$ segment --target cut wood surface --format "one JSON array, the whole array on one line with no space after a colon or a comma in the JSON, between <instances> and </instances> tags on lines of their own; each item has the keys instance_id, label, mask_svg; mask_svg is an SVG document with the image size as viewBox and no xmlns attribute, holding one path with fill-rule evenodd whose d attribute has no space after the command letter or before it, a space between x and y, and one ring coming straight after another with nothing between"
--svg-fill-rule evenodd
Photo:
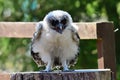
<instances>
[{"instance_id":1,"label":"cut wood surface","mask_svg":"<svg viewBox=\"0 0 120 80\"><path fill-rule=\"evenodd\" d=\"M20 72L12 73L4 74L0 75L0 80L112 80L111 73L112 72L108 69L101 69L103 70L97 69L92 69L92 70L87 69L85 70L77 70L73 72L63 72L59 71L49 72Z\"/></svg>"}]
</instances>

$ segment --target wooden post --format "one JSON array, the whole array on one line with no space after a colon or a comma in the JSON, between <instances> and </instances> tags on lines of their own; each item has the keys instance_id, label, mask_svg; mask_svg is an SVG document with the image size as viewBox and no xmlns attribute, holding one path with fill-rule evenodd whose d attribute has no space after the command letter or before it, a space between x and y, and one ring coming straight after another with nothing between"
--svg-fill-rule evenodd
<instances>
[{"instance_id":1,"label":"wooden post","mask_svg":"<svg viewBox=\"0 0 120 80\"><path fill-rule=\"evenodd\" d=\"M116 80L116 63L115 48L115 41L114 32L113 27L114 29L113 24L114 23L97 23L97 35L98 39L97 40L98 44L97 42L98 54L98 68L101 69L110 68L114 75L114 79Z\"/></svg>"}]
</instances>

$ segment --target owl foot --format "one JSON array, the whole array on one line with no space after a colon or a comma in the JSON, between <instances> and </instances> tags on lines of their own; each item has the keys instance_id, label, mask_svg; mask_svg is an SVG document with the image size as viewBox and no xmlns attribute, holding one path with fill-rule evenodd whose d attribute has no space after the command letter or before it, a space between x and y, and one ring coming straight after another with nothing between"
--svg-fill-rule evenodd
<instances>
[{"instance_id":1,"label":"owl foot","mask_svg":"<svg viewBox=\"0 0 120 80\"><path fill-rule=\"evenodd\" d=\"M63 70L63 72L73 72L75 70L70 69L72 70Z\"/></svg>"}]
</instances>

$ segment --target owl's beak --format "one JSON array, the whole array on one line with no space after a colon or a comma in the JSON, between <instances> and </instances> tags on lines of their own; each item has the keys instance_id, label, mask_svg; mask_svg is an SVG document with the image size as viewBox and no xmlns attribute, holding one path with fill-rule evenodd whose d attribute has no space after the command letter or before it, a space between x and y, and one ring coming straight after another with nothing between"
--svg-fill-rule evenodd
<instances>
[{"instance_id":1,"label":"owl's beak","mask_svg":"<svg viewBox=\"0 0 120 80\"><path fill-rule=\"evenodd\" d=\"M63 24L59 23L57 26L58 29L57 30L58 33L62 34L63 30Z\"/></svg>"}]
</instances>

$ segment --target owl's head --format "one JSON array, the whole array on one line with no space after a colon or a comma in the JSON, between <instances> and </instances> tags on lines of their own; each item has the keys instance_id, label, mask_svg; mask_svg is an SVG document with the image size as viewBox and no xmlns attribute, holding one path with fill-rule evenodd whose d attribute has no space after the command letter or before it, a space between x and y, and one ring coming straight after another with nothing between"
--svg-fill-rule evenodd
<instances>
[{"instance_id":1,"label":"owl's head","mask_svg":"<svg viewBox=\"0 0 120 80\"><path fill-rule=\"evenodd\" d=\"M67 29L65 28L69 26L70 24L71 26L72 20L72 19L70 15L70 14L65 11L59 10L55 10L50 12L45 16L44 20L48 25L50 28L61 34L63 34L61 33L65 30L63 29Z\"/></svg>"}]
</instances>

